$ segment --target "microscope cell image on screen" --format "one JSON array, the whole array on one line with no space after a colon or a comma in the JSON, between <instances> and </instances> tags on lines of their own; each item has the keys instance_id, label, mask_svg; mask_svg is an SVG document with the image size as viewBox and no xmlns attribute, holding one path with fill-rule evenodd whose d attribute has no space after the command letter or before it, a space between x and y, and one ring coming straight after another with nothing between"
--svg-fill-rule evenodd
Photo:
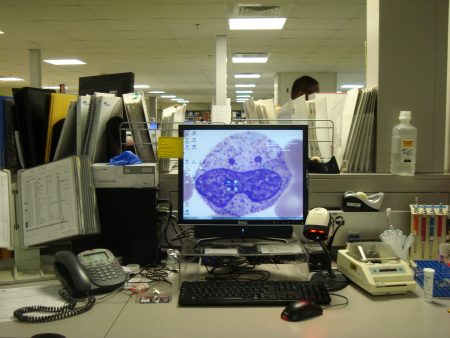
<instances>
[{"instance_id":1,"label":"microscope cell image on screen","mask_svg":"<svg viewBox=\"0 0 450 338\"><path fill-rule=\"evenodd\" d=\"M283 219L292 220L302 217L303 211L296 197L303 193L302 180L303 168L301 164L302 153L301 149L302 141L298 131L262 130L189 130L184 133L184 147L183 216L190 219L225 219L248 220L268 219L277 220ZM294 203L286 204L287 199Z\"/></svg>"},{"instance_id":2,"label":"microscope cell image on screen","mask_svg":"<svg viewBox=\"0 0 450 338\"><path fill-rule=\"evenodd\" d=\"M255 132L246 132L229 136L215 146L201 163L194 180L196 189L208 205L219 215L231 215L240 216L259 211L273 205L287 186L291 176L284 160L282 149L274 142L265 135ZM249 144L254 146L249 148Z\"/></svg>"}]
</instances>

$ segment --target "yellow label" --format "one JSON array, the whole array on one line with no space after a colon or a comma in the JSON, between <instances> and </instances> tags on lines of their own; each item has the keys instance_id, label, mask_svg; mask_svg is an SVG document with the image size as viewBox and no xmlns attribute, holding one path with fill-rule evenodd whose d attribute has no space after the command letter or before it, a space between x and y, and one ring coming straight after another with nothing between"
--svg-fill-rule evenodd
<instances>
[{"instance_id":1,"label":"yellow label","mask_svg":"<svg viewBox=\"0 0 450 338\"><path fill-rule=\"evenodd\" d=\"M183 137L158 137L158 158L183 158Z\"/></svg>"},{"instance_id":2,"label":"yellow label","mask_svg":"<svg viewBox=\"0 0 450 338\"><path fill-rule=\"evenodd\" d=\"M402 147L405 148L410 148L414 146L414 140L410 139L402 139Z\"/></svg>"}]
</instances>

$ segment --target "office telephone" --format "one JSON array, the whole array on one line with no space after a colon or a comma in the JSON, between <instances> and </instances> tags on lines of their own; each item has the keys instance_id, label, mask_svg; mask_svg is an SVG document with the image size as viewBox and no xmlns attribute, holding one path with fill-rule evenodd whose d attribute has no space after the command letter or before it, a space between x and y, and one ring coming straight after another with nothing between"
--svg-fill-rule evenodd
<instances>
[{"instance_id":1,"label":"office telephone","mask_svg":"<svg viewBox=\"0 0 450 338\"><path fill-rule=\"evenodd\" d=\"M55 274L64 287L59 292L60 296L66 301L66 305L59 307L52 307L39 305L22 307L14 311L14 316L20 321L37 323L58 320L71 317L89 311L94 305L96 300L93 294L110 292L123 286L126 281L127 277L118 261L112 253L106 249L95 249L84 251L76 255L70 251L60 251L55 254L55 261L54 266ZM74 297L79 298L83 298L84 305L76 307L77 301ZM40 312L40 316L35 314Z\"/></svg>"},{"instance_id":2,"label":"office telephone","mask_svg":"<svg viewBox=\"0 0 450 338\"><path fill-rule=\"evenodd\" d=\"M105 293L119 288L126 282L126 275L121 266L111 251L104 249L93 249L84 251L75 256L71 251L60 251L55 254L55 274L70 294L75 297L84 296L100 293Z\"/></svg>"}]
</instances>

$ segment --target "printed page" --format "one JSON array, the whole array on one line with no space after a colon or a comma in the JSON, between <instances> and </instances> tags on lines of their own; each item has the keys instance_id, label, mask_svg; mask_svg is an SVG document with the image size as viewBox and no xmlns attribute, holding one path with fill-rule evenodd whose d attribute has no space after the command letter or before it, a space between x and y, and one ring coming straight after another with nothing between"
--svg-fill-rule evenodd
<instances>
[{"instance_id":1,"label":"printed page","mask_svg":"<svg viewBox=\"0 0 450 338\"><path fill-rule=\"evenodd\" d=\"M27 306L39 305L60 307L65 304L62 298L58 295L58 290L62 288L60 284L53 284L44 286L22 287L0 289L0 302L2 305L0 308L0 322L14 321L13 313L16 309Z\"/></svg>"}]
</instances>

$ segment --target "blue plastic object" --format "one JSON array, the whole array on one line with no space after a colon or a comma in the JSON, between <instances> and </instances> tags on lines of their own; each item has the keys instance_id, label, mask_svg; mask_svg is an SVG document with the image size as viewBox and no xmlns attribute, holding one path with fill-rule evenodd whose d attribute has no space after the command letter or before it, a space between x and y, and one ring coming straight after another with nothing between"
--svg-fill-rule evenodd
<instances>
[{"instance_id":1,"label":"blue plastic object","mask_svg":"<svg viewBox=\"0 0 450 338\"><path fill-rule=\"evenodd\" d=\"M424 278L423 269L426 268L431 268L435 270L434 282L433 289L433 297L450 298L450 268L444 263L438 261L432 260L415 260L417 267L415 270L415 278L417 283L423 288L423 282Z\"/></svg>"},{"instance_id":2,"label":"blue plastic object","mask_svg":"<svg viewBox=\"0 0 450 338\"><path fill-rule=\"evenodd\" d=\"M126 151L110 159L109 163L110 165L121 166L132 164L139 164L144 162L136 155L132 152L130 151Z\"/></svg>"}]
</instances>

